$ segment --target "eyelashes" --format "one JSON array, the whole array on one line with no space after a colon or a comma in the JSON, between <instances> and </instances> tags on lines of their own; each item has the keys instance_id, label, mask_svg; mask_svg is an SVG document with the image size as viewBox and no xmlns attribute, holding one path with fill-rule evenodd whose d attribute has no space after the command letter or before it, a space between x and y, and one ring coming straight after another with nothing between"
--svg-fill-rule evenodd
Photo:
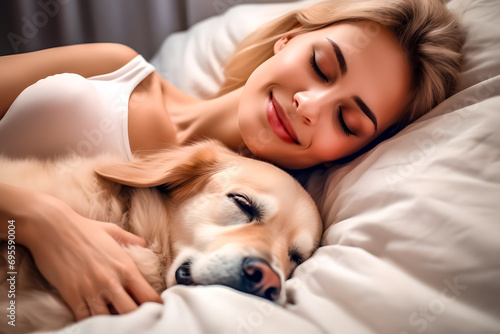
<instances>
[{"instance_id":1,"label":"eyelashes","mask_svg":"<svg viewBox=\"0 0 500 334\"><path fill-rule=\"evenodd\" d=\"M248 218L250 223L255 220L260 221L262 213L260 209L254 203L250 198L243 194L232 194L232 193L227 195L227 197L233 200L233 201L238 207Z\"/></svg>"},{"instance_id":2,"label":"eyelashes","mask_svg":"<svg viewBox=\"0 0 500 334\"><path fill-rule=\"evenodd\" d=\"M339 107L338 110L338 119L340 124L343 131L348 137L352 135L355 135L355 133L349 129L344 120L342 111L342 107Z\"/></svg>"},{"instance_id":3,"label":"eyelashes","mask_svg":"<svg viewBox=\"0 0 500 334\"><path fill-rule=\"evenodd\" d=\"M289 256L290 260L296 264L297 265L299 265L304 262L304 258L295 250L291 250L290 252L289 250Z\"/></svg>"},{"instance_id":4,"label":"eyelashes","mask_svg":"<svg viewBox=\"0 0 500 334\"><path fill-rule=\"evenodd\" d=\"M309 60L310 63L312 67L316 74L319 78L327 83L329 82L329 80L326 76L321 70L318 65L316 61L316 53L314 49L313 48L313 52Z\"/></svg>"}]
</instances>

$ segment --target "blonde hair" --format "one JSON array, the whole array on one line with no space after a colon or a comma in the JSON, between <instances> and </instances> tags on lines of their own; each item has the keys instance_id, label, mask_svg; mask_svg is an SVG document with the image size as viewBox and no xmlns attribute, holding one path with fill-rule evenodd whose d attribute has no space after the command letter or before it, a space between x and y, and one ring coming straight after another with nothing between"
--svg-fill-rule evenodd
<instances>
[{"instance_id":1,"label":"blonde hair","mask_svg":"<svg viewBox=\"0 0 500 334\"><path fill-rule=\"evenodd\" d=\"M225 81L222 85L219 94L221 95L243 86L253 71L274 54L273 47L276 41L286 35L294 36L326 27L339 22L368 21L377 23L391 31L397 39L402 49L406 53L412 72L412 87L400 119L396 126L398 130L427 112L454 92L461 62L464 39L458 20L446 7L442 0L331 0L316 4L304 9L293 11L260 27L240 44L225 67Z\"/></svg>"}]
</instances>

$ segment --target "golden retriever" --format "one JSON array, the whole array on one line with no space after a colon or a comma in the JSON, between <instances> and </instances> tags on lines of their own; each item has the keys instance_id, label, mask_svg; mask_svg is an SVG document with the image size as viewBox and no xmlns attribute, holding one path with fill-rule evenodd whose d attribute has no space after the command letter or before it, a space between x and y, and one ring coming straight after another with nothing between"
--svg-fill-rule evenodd
<instances>
[{"instance_id":1,"label":"golden retriever","mask_svg":"<svg viewBox=\"0 0 500 334\"><path fill-rule=\"evenodd\" d=\"M81 215L100 221L118 222L120 227L144 238L148 244L147 248L135 246L125 247L149 283L159 292L176 284L195 285L224 285L283 304L286 302L284 283L298 264L309 257L319 244L322 226L318 211L311 197L289 174L270 164L240 156L214 141L206 141L190 146L167 150L138 158L134 162L125 163L109 157L86 158L74 157L64 160L52 161L0 159L0 182L44 192L63 200ZM37 271L26 249L17 244L16 327L8 326L5 315L0 323L0 331L6 332L57 329L74 321L73 315L54 288L49 286ZM2 277L0 292L4 313L8 305L7 296L8 283L6 277ZM1 275L8 273L6 247L4 243L0 260Z\"/></svg>"}]
</instances>

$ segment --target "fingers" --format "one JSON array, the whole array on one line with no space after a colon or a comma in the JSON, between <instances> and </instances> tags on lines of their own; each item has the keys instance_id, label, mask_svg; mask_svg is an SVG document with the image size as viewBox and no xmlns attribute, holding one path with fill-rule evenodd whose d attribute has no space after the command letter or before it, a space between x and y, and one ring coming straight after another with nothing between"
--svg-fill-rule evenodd
<instances>
[{"instance_id":1,"label":"fingers","mask_svg":"<svg viewBox=\"0 0 500 334\"><path fill-rule=\"evenodd\" d=\"M80 299L83 300L76 308L72 307L77 318L77 320L81 320L90 316L99 315L108 315L111 313L125 314L136 310L140 304L147 302L155 302L162 303L162 299L146 280L137 268L131 270L131 266L127 266L126 269L122 269L122 281L116 280L107 281L106 285L97 292ZM110 308L115 311L110 313Z\"/></svg>"},{"instance_id":2,"label":"fingers","mask_svg":"<svg viewBox=\"0 0 500 334\"><path fill-rule=\"evenodd\" d=\"M125 245L138 245L144 247L147 245L145 239L141 237L124 230L118 226L114 224L110 223L104 223L104 228L108 234L112 237L118 242Z\"/></svg>"},{"instance_id":3,"label":"fingers","mask_svg":"<svg viewBox=\"0 0 500 334\"><path fill-rule=\"evenodd\" d=\"M77 321L85 319L91 316L100 315L110 315L111 313L109 307L110 306L119 314L125 314L136 310L138 306L132 297L122 288L118 289L115 289L112 295L108 290L105 294L99 293L94 296L80 299L80 301L76 303L70 303L69 305ZM145 294L143 292L135 294L138 303L141 304L145 302L155 302L162 303L161 297L146 283L141 287L141 291L146 290Z\"/></svg>"},{"instance_id":4,"label":"fingers","mask_svg":"<svg viewBox=\"0 0 500 334\"><path fill-rule=\"evenodd\" d=\"M102 289L97 293L93 296L86 298L86 302L90 310L91 315L109 315L110 313L108 306L108 304L112 299L114 295L107 289Z\"/></svg>"},{"instance_id":5,"label":"fingers","mask_svg":"<svg viewBox=\"0 0 500 334\"><path fill-rule=\"evenodd\" d=\"M118 291L113 294L113 297L110 301L114 307L118 314L123 314L131 312L137 309L138 307L137 305L131 297L125 290L121 289L122 290L118 292Z\"/></svg>"},{"instance_id":6,"label":"fingers","mask_svg":"<svg viewBox=\"0 0 500 334\"><path fill-rule=\"evenodd\" d=\"M101 290L100 292L90 295L86 297L81 296L77 299L73 298L67 299L69 305L77 321L82 320L94 315L109 315L110 313L108 306L109 299L113 295L107 290Z\"/></svg>"},{"instance_id":7,"label":"fingers","mask_svg":"<svg viewBox=\"0 0 500 334\"><path fill-rule=\"evenodd\" d=\"M79 301L71 300L66 299L67 302L75 317L76 321L79 321L87 318L91 316L91 312L87 304L84 299L79 299Z\"/></svg>"},{"instance_id":8,"label":"fingers","mask_svg":"<svg viewBox=\"0 0 500 334\"><path fill-rule=\"evenodd\" d=\"M75 317L76 321L80 321L89 317L95 314L104 314L102 313L103 311L102 306L98 306L93 302L91 303L95 306L97 306L95 310L91 310L89 304L86 299L82 297L83 298L80 298L78 302L69 305ZM96 312L96 310L99 310L101 312Z\"/></svg>"},{"instance_id":9,"label":"fingers","mask_svg":"<svg viewBox=\"0 0 500 334\"><path fill-rule=\"evenodd\" d=\"M82 306L81 315L87 317L91 315L103 315L110 314L108 306L109 303L118 314L125 314L133 311L138 308L137 301L140 305L145 302L162 302L161 297L156 292L141 276L141 279L137 278L133 280L133 281L138 283L131 285L131 293L136 299L136 300L130 295L124 287L120 284L111 289L112 291L106 289L97 294L95 297L86 298L87 311ZM133 289L136 292L132 292Z\"/></svg>"},{"instance_id":10,"label":"fingers","mask_svg":"<svg viewBox=\"0 0 500 334\"><path fill-rule=\"evenodd\" d=\"M138 307L130 295L121 286L114 289L113 293L106 289L87 297L80 298L78 303L70 303L70 307L77 321L85 319L91 316L100 315L111 315L110 308L118 314L125 314L136 310Z\"/></svg>"},{"instance_id":11,"label":"fingers","mask_svg":"<svg viewBox=\"0 0 500 334\"><path fill-rule=\"evenodd\" d=\"M152 302L163 303L163 302L160 296L151 286L142 276L142 277L134 279L130 281L127 287L130 292L134 297L139 304L147 302Z\"/></svg>"},{"instance_id":12,"label":"fingers","mask_svg":"<svg viewBox=\"0 0 500 334\"><path fill-rule=\"evenodd\" d=\"M125 314L136 310L139 304L146 302L162 302L161 298L146 280L133 260L116 242L146 246L145 240L122 229L115 224L91 221L91 224L83 224L80 230L84 236L93 235L91 240L81 245L76 242L79 250L73 251L73 245L68 247L69 251L64 253L62 259L65 264L64 270L71 273L69 280L63 278L61 270L48 270L48 274L58 272L60 275L50 274L55 286L59 286L59 291L78 321L94 315L107 315L111 313ZM81 264L75 267L75 257ZM53 261L44 261L50 264L56 263Z\"/></svg>"}]
</instances>

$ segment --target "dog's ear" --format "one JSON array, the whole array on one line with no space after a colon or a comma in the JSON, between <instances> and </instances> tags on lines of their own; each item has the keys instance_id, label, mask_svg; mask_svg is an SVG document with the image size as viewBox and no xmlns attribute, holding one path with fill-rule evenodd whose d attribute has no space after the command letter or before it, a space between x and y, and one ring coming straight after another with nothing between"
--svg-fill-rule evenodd
<instances>
[{"instance_id":1,"label":"dog's ear","mask_svg":"<svg viewBox=\"0 0 500 334\"><path fill-rule=\"evenodd\" d=\"M143 155L128 163L116 163L96 168L96 173L104 178L117 183L133 187L151 187L162 186L167 190L172 190L184 185L191 183L194 187L199 189L208 178L222 168L221 158L225 155L233 153L216 141L205 141L190 146L178 147L161 151L147 155Z\"/></svg>"}]
</instances>

